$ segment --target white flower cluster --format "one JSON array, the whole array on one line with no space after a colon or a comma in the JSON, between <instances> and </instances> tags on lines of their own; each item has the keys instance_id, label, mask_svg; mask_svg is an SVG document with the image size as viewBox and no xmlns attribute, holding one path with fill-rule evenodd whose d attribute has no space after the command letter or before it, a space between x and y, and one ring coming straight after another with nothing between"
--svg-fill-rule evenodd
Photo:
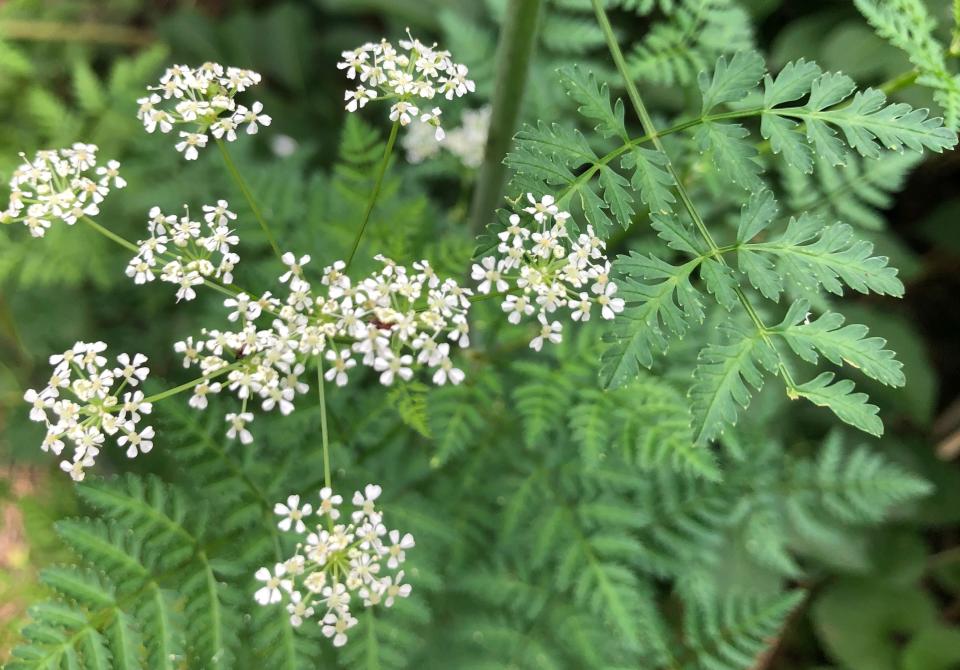
<instances>
[{"instance_id":1,"label":"white flower cluster","mask_svg":"<svg viewBox=\"0 0 960 670\"><path fill-rule=\"evenodd\" d=\"M117 445L126 448L126 455L131 458L152 450L154 433L153 427L138 427L143 415L151 413L152 405L136 387L148 378L149 370L145 365L147 357L141 354L120 354L116 359L117 367L109 368L104 354L107 345L102 342L76 342L72 348L49 358L54 371L43 390L28 389L23 398L30 406L30 420L46 424L47 434L41 446L43 451L51 451L59 457L65 446L64 439L69 440L75 448L71 459L62 461L59 466L76 481L84 480L85 468L92 466L107 435L116 436Z\"/></svg>"},{"instance_id":2,"label":"white flower cluster","mask_svg":"<svg viewBox=\"0 0 960 670\"><path fill-rule=\"evenodd\" d=\"M546 195L539 201L528 192L529 206L523 211L531 215L536 225L534 231L523 225L519 214L509 216L509 226L498 235L500 242L497 249L500 256L487 256L472 267L472 278L479 282L478 293L487 294L494 290L502 293L510 291L501 305L510 323L518 324L522 318L536 312L541 327L529 346L538 352L546 341L558 343L562 340L562 323L550 318L559 308L568 308L574 321L590 320L593 305L599 306L601 318L612 319L625 308L624 300L615 296L618 286L610 280L611 266L605 255L605 242L597 237L590 226L574 240L568 234L566 223L570 216L568 212L560 211L553 196Z\"/></svg>"},{"instance_id":3,"label":"white flower cluster","mask_svg":"<svg viewBox=\"0 0 960 670\"><path fill-rule=\"evenodd\" d=\"M219 200L216 205L202 206L206 230L200 222L192 220L186 207L184 216L166 215L157 206L150 209L147 227L150 237L146 240L137 240L138 252L127 265L126 273L137 285L155 280L155 269L163 262L159 270L161 280L177 285L176 301L194 299L196 295L193 287L204 283L206 278L214 277L230 285L233 280L233 270L241 258L233 249L240 239L230 227L230 222L236 220L237 215L228 209L229 203L225 200Z\"/></svg>"},{"instance_id":4,"label":"white flower cluster","mask_svg":"<svg viewBox=\"0 0 960 670\"><path fill-rule=\"evenodd\" d=\"M188 130L179 132L180 141L174 146L188 160L195 160L200 150L208 144L208 132L218 139L234 142L238 128L245 127L247 134L256 134L259 126L269 126L272 120L270 116L262 113L263 105L258 100L249 107L236 103L235 96L260 82L262 76L254 71L233 67L225 67L217 63L208 62L195 69L177 64L167 69L160 79L159 85L147 87L152 93L138 100L139 108L137 116L142 121L147 132L152 133L158 129L163 133L170 133L175 126L188 126Z\"/></svg>"},{"instance_id":5,"label":"white flower cluster","mask_svg":"<svg viewBox=\"0 0 960 670\"><path fill-rule=\"evenodd\" d=\"M294 532L298 537L295 554L284 562L275 564L273 571L266 567L258 568L255 578L265 584L253 596L260 605L270 605L286 600L291 624L297 628L307 619L316 616L324 636L331 638L334 646L343 646L348 640L347 631L358 623L350 611L354 595L366 608L381 604L390 608L396 599L410 596L411 585L403 583L404 571L397 569L404 563L406 550L415 547L413 535L395 530L387 531L375 502L381 493L381 486L368 484L363 492L355 491L352 501L354 509L346 522L340 522L342 498L329 488L322 488L315 515L323 520L318 523L308 523L315 509L309 504L300 505L300 496L291 495L285 504L277 503L275 513L284 518L277 524L281 530ZM388 571L397 570L394 574L384 574Z\"/></svg>"},{"instance_id":6,"label":"white flower cluster","mask_svg":"<svg viewBox=\"0 0 960 670\"><path fill-rule=\"evenodd\" d=\"M81 217L98 215L100 205L112 187L122 188L127 184L119 174L120 163L111 159L105 166L97 166L97 146L90 144L76 143L68 149L38 151L32 162L22 153L23 163L16 168L9 183L10 197L6 210L0 212L0 223L23 222L33 237L42 237L56 219L72 226Z\"/></svg>"},{"instance_id":7,"label":"white flower cluster","mask_svg":"<svg viewBox=\"0 0 960 670\"><path fill-rule=\"evenodd\" d=\"M310 256L297 257L288 252L282 257L289 270L278 279L289 290L283 301L268 292L257 299L242 293L223 302L231 310L227 318L240 326L234 331L204 330L197 342L192 338L176 343L175 350L183 354L184 367L198 366L206 379L196 387L188 404L201 410L207 406L207 395L228 389L244 403L240 412L227 415L228 437L248 444L254 438L246 426L255 419L248 405L256 400L266 412L277 408L285 415L293 410L295 396L309 389L300 379L310 359L323 355L328 363L325 379L344 387L350 370L359 362L377 370L381 384L390 386L397 379L410 380L416 363L431 367L435 384L458 384L465 376L451 361L451 345L469 346L468 310L472 293L449 278L442 282L426 260L414 263L412 271L384 257L377 257L384 267L355 284L344 273L343 260L325 268L320 282L325 295L317 295L302 271ZM272 318L270 327L258 326L259 319ZM224 383L214 380L226 374Z\"/></svg>"},{"instance_id":8,"label":"white flower cluster","mask_svg":"<svg viewBox=\"0 0 960 670\"><path fill-rule=\"evenodd\" d=\"M378 43L368 43L341 53L342 60L336 66L344 71L348 79L359 81L356 88L345 92L346 109L352 113L363 107L370 101L379 98L392 100L389 119L406 126L416 119L434 128L435 140L442 140L445 135L440 121L441 111L440 107L422 108L416 106L439 95L449 100L475 91L475 83L467 77L469 69L464 65L452 62L450 51L437 50L436 45L428 46L408 34L409 40L399 40L400 50L385 39Z\"/></svg>"},{"instance_id":9,"label":"white flower cluster","mask_svg":"<svg viewBox=\"0 0 960 670\"><path fill-rule=\"evenodd\" d=\"M416 164L434 156L442 149L447 150L459 159L464 166L471 168L478 168L483 160L489 127L491 107L485 106L477 110L468 110L463 113L461 125L452 129L441 139L437 139L430 125L420 122L413 123L402 141L408 162Z\"/></svg>"}]
</instances>

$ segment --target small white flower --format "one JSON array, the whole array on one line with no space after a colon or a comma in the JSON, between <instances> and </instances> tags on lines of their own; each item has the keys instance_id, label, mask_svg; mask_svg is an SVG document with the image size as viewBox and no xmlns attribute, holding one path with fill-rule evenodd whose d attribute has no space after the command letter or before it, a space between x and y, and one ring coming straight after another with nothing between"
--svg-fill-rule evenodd
<instances>
[{"instance_id":1,"label":"small white flower","mask_svg":"<svg viewBox=\"0 0 960 670\"><path fill-rule=\"evenodd\" d=\"M241 413L228 413L225 418L229 426L226 436L230 439L239 439L242 444L250 444L253 440L253 436L246 427L248 423L252 422L254 418L252 413L246 412Z\"/></svg>"},{"instance_id":2,"label":"small white flower","mask_svg":"<svg viewBox=\"0 0 960 670\"><path fill-rule=\"evenodd\" d=\"M332 638L334 647L341 647L345 645L348 639L346 632L348 630L357 624L358 620L351 616L349 612L345 612L338 614L331 612L326 614L323 620L322 632L325 637Z\"/></svg>"},{"instance_id":3,"label":"small white flower","mask_svg":"<svg viewBox=\"0 0 960 670\"><path fill-rule=\"evenodd\" d=\"M298 260L292 252L285 252L280 260L290 269L278 279L282 283L286 283L291 277L295 276L299 277L302 276L302 269L312 258L308 255L303 255Z\"/></svg>"},{"instance_id":4,"label":"small white flower","mask_svg":"<svg viewBox=\"0 0 960 670\"><path fill-rule=\"evenodd\" d=\"M340 516L340 512L337 508L343 501L342 495L334 495L331 487L325 487L320 490L319 494L321 501L317 509L317 515L322 516L326 515L332 520L336 521Z\"/></svg>"},{"instance_id":5,"label":"small white flower","mask_svg":"<svg viewBox=\"0 0 960 670\"><path fill-rule=\"evenodd\" d=\"M154 429L150 425L138 433L134 430L127 430L117 441L118 445L122 447L126 444L130 444L126 451L127 458L134 458L140 453L146 454L152 449L153 445Z\"/></svg>"},{"instance_id":6,"label":"small white flower","mask_svg":"<svg viewBox=\"0 0 960 670\"><path fill-rule=\"evenodd\" d=\"M208 138L204 133L193 133L181 131L179 134L182 140L175 145L177 151L183 153L186 160L196 160L199 154L198 149L206 146Z\"/></svg>"},{"instance_id":7,"label":"small white flower","mask_svg":"<svg viewBox=\"0 0 960 670\"><path fill-rule=\"evenodd\" d=\"M292 582L281 578L285 573L285 566L281 563L276 563L273 574L267 567L262 567L257 570L254 576L259 581L264 582L264 586L255 592L254 598L261 605L273 604L279 602L282 596L281 589L289 592L292 588Z\"/></svg>"},{"instance_id":8,"label":"small white flower","mask_svg":"<svg viewBox=\"0 0 960 670\"><path fill-rule=\"evenodd\" d=\"M355 90L345 92L344 99L347 103L345 107L347 111L354 112L362 108L371 100L377 98L377 91L372 89L368 89L363 86L358 86Z\"/></svg>"},{"instance_id":9,"label":"small white flower","mask_svg":"<svg viewBox=\"0 0 960 670\"><path fill-rule=\"evenodd\" d=\"M525 212L533 214L534 218L538 223L542 223L549 217L553 217L559 213L559 209L555 202L555 198L551 195L544 195L539 202L535 198L532 193L527 193L528 200L532 205L524 209Z\"/></svg>"},{"instance_id":10,"label":"small white flower","mask_svg":"<svg viewBox=\"0 0 960 670\"><path fill-rule=\"evenodd\" d=\"M381 516L376 512L375 505L375 501L380 495L382 491L380 486L373 484L369 484L365 486L363 493L356 491L353 496L352 500L352 504L359 509L353 512L351 517L354 523L358 523L366 518L375 523L379 523Z\"/></svg>"},{"instance_id":11,"label":"small white flower","mask_svg":"<svg viewBox=\"0 0 960 670\"><path fill-rule=\"evenodd\" d=\"M384 597L384 606L391 607L394 603L395 599L399 597L404 598L408 597L412 589L411 585L401 583L404 576L404 571L400 570L394 577L385 577L382 582L382 586Z\"/></svg>"},{"instance_id":12,"label":"small white flower","mask_svg":"<svg viewBox=\"0 0 960 670\"><path fill-rule=\"evenodd\" d=\"M312 514L312 506L308 503L300 507L300 495L292 495L287 498L286 504L281 503L277 503L274 508L274 514L285 517L277 524L281 531L289 531L292 525L296 533L302 533L307 529L303 521L303 517Z\"/></svg>"},{"instance_id":13,"label":"small white flower","mask_svg":"<svg viewBox=\"0 0 960 670\"><path fill-rule=\"evenodd\" d=\"M148 359L145 355L138 353L131 359L127 353L122 353L116 357L120 367L114 369L114 375L131 386L136 386L147 378L150 369L143 365Z\"/></svg>"},{"instance_id":14,"label":"small white flower","mask_svg":"<svg viewBox=\"0 0 960 670\"><path fill-rule=\"evenodd\" d=\"M487 294L491 292L491 288L495 287L497 291L502 292L507 290L509 285L501 275L500 268L495 257L491 256L487 256L481 260L481 264L473 264L471 274L472 279L482 281L477 288L478 292L482 294Z\"/></svg>"},{"instance_id":15,"label":"small white flower","mask_svg":"<svg viewBox=\"0 0 960 670\"><path fill-rule=\"evenodd\" d=\"M298 590L291 593L291 601L287 606L287 610L290 615L290 621L292 626L299 627L304 620L314 615L314 608L303 601L301 593Z\"/></svg>"},{"instance_id":16,"label":"small white flower","mask_svg":"<svg viewBox=\"0 0 960 670\"><path fill-rule=\"evenodd\" d=\"M559 321L548 322L544 314L540 312L538 319L541 325L538 335L531 341L529 346L536 351L540 351L545 340L559 344L562 340L561 332L562 326Z\"/></svg>"},{"instance_id":17,"label":"small white flower","mask_svg":"<svg viewBox=\"0 0 960 670\"><path fill-rule=\"evenodd\" d=\"M339 387L345 386L348 380L347 371L356 366L356 361L350 357L350 351L345 349L338 352L333 350L327 350L325 357L333 366L324 372L324 377L326 381L335 381Z\"/></svg>"},{"instance_id":18,"label":"small white flower","mask_svg":"<svg viewBox=\"0 0 960 670\"><path fill-rule=\"evenodd\" d=\"M399 530L391 530L389 534L390 545L387 548L388 561L386 566L391 569L396 568L405 561L405 550L415 547L415 542L413 537L410 533L406 533L401 538Z\"/></svg>"}]
</instances>

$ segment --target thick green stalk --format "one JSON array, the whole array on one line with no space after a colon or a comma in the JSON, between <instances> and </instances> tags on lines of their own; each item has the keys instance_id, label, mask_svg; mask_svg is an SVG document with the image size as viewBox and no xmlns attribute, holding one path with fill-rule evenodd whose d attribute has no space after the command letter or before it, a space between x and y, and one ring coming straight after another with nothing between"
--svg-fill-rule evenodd
<instances>
[{"instance_id":1,"label":"thick green stalk","mask_svg":"<svg viewBox=\"0 0 960 670\"><path fill-rule=\"evenodd\" d=\"M655 147L666 159L666 168L674 181L676 190L684 207L702 238L711 250L720 263L726 265L726 261L719 252L719 247L713 237L691 199L660 138L635 84L629 73L626 63L601 0L592 0L594 10L614 61L624 81L629 98L645 130L650 136ZM751 320L763 340L775 350L769 334L769 330L744 292L738 286L736 293L738 300ZM778 363L778 370L787 387L787 394L793 397L796 385L790 372L783 363Z\"/></svg>"},{"instance_id":2,"label":"thick green stalk","mask_svg":"<svg viewBox=\"0 0 960 670\"><path fill-rule=\"evenodd\" d=\"M215 139L221 153L227 168L249 205L255 217L267 238L269 243L278 259L283 255L270 229L261 212L249 187L237 168L226 146L226 143L221 139Z\"/></svg>"},{"instance_id":3,"label":"thick green stalk","mask_svg":"<svg viewBox=\"0 0 960 670\"><path fill-rule=\"evenodd\" d=\"M490 221L502 195L506 168L503 162L515 131L528 75L529 64L537 38L537 24L542 0L509 0L497 51L495 86L489 130L482 164L471 208L470 225L472 231L478 232Z\"/></svg>"},{"instance_id":4,"label":"thick green stalk","mask_svg":"<svg viewBox=\"0 0 960 670\"><path fill-rule=\"evenodd\" d=\"M393 123L378 170L373 188L366 205L362 221L354 240L351 251L346 261L345 270L349 268L357 251L381 189L384 176L391 157L398 134L400 124L399 119Z\"/></svg>"}]
</instances>

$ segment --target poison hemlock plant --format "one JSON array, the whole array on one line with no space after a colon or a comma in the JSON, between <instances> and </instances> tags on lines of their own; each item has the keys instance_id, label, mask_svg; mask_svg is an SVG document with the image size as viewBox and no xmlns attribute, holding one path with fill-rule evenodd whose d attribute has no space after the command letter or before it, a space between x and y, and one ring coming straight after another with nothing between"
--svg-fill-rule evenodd
<instances>
[{"instance_id":1,"label":"poison hemlock plant","mask_svg":"<svg viewBox=\"0 0 960 670\"><path fill-rule=\"evenodd\" d=\"M245 222L224 199L179 216L151 209L143 239L129 242L104 223L98 205L124 183L119 164L99 165L92 145L39 153L15 172L5 223L22 223L34 237L78 221L134 254L125 271L135 284L170 283L177 303L219 293L226 319L175 343L178 360L198 378L159 390L143 353L108 359L104 342L79 342L51 358L52 377L25 397L32 417L48 429L42 448L60 456L91 516L59 522L57 531L79 560L42 574L55 598L35 606L11 668L352 667L751 668L808 599L804 579L823 571L823 554L845 552L848 531L872 527L931 491L929 484L870 446L853 446L845 427L799 439L790 415L803 399L872 436L884 433L877 406L846 377L851 371L892 388L905 385L902 366L884 340L845 318L839 297L852 293L899 297L905 292L897 272L853 227L879 227L878 214L922 154L954 148L952 124L800 58L769 74L762 55L748 48L729 53L731 35L751 46L746 14L733 1L590 2L598 22L578 33L581 48L606 42L622 81L605 81L585 65L564 66L556 77L586 128L571 128L562 118L539 119L519 130L507 162L513 172L507 202L470 262L467 235L454 231L449 248L436 241L414 183L398 178L390 163L399 133L427 131L441 142L443 104L475 91L466 69L447 52L414 40L372 42L345 53L338 66L350 82L341 159L331 176L287 179L334 221L316 231L344 249L343 260L313 258L328 249L288 252L269 217L286 211L244 180L225 143L272 123L261 104L234 101L261 80L255 72L211 64L171 67L139 105L146 131L179 132L176 150L192 162L212 139L270 246L274 284L259 288L237 251ZM634 78L683 85L697 77L697 107L655 127ZM171 457L177 476L89 476L96 457L114 442L139 463ZM613 6L645 15L658 8L665 19L628 58L621 51L606 11ZM375 247L374 270L355 271L377 234L403 252L418 244L418 256L397 262ZM355 115L383 103L392 126L385 142ZM374 210L394 212L409 230L383 232ZM722 566L734 556L751 577L727 576ZM889 19L858 2L879 31ZM610 93L622 84L629 104ZM187 404L167 401L188 391Z\"/></svg>"}]
</instances>

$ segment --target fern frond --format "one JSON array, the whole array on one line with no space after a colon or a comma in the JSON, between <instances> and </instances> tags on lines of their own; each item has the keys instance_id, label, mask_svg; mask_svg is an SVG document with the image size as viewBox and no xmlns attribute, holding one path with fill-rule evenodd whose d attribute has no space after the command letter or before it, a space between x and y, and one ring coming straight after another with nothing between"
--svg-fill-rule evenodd
<instances>
[{"instance_id":1,"label":"fern frond","mask_svg":"<svg viewBox=\"0 0 960 670\"><path fill-rule=\"evenodd\" d=\"M852 449L845 449L839 432L833 432L826 439L815 462L799 462L792 479L802 503L815 505L842 523L857 524L874 524L883 521L896 506L926 496L932 489L929 483L862 446Z\"/></svg>"},{"instance_id":2,"label":"fern frond","mask_svg":"<svg viewBox=\"0 0 960 670\"><path fill-rule=\"evenodd\" d=\"M666 18L655 23L641 41L633 46L627 58L628 70L635 76L646 81L663 85L686 84L691 82L721 54L749 49L753 42L753 33L748 14L731 0L683 0L674 4L672 0L660 3ZM641 2L624 2L618 3L641 14L650 13L654 4L653 0Z\"/></svg>"},{"instance_id":3,"label":"fern frond","mask_svg":"<svg viewBox=\"0 0 960 670\"><path fill-rule=\"evenodd\" d=\"M795 591L775 596L727 596L711 604L689 603L684 616L685 644L689 647L694 658L687 667L708 670L739 670L753 666L758 656L778 633L789 615L805 597L803 592Z\"/></svg>"},{"instance_id":4,"label":"fern frond","mask_svg":"<svg viewBox=\"0 0 960 670\"><path fill-rule=\"evenodd\" d=\"M893 153L884 155L877 159L864 159L848 155L846 165L839 167L832 166L822 160L815 160L812 176L795 170L784 170L783 183L787 193L787 203L794 212L809 212L826 211L829 219L836 218L855 225L874 230L884 228L884 221L879 211L888 208L892 203L892 195L903 189L908 173L921 161L921 155L913 153Z\"/></svg>"}]
</instances>

